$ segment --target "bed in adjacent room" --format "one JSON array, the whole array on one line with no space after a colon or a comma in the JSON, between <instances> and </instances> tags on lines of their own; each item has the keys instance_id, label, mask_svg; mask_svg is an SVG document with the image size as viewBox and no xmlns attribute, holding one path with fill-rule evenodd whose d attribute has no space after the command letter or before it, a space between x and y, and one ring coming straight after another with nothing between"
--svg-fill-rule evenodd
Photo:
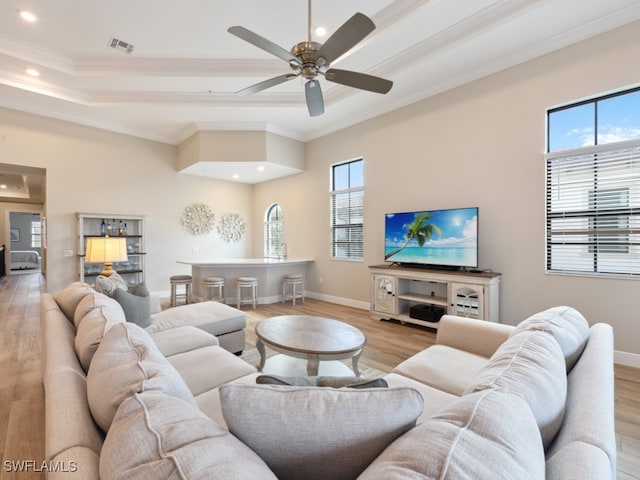
<instances>
[{"instance_id":1,"label":"bed in adjacent room","mask_svg":"<svg viewBox=\"0 0 640 480\"><path fill-rule=\"evenodd\" d=\"M10 251L10 265L11 270L15 270L36 269L40 268L40 254L36 251Z\"/></svg>"}]
</instances>

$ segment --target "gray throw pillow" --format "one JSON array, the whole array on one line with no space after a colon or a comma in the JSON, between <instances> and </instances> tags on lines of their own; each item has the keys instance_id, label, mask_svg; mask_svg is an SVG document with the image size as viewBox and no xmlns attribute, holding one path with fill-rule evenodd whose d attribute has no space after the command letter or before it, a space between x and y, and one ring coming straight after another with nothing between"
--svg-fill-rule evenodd
<instances>
[{"instance_id":1,"label":"gray throw pillow","mask_svg":"<svg viewBox=\"0 0 640 480\"><path fill-rule=\"evenodd\" d=\"M404 387L384 389L344 389L238 384L225 384L219 390L222 413L231 433L257 453L281 480L305 479L310 480L353 480L394 440L415 426L416 420L423 410L424 402L422 395L415 389Z\"/></svg>"},{"instance_id":2,"label":"gray throw pillow","mask_svg":"<svg viewBox=\"0 0 640 480\"><path fill-rule=\"evenodd\" d=\"M284 385L289 386L313 386L320 387L341 388L345 387L350 388L388 388L387 381L381 378L373 379L366 379L358 377L317 376L289 376L267 375L261 375L256 378L256 384Z\"/></svg>"},{"instance_id":3,"label":"gray throw pillow","mask_svg":"<svg viewBox=\"0 0 640 480\"><path fill-rule=\"evenodd\" d=\"M128 292L119 288L115 289L113 297L120 305L124 311L126 320L136 324L143 328L147 327L151 324L150 309L150 299L148 290L143 281L143 283L130 288Z\"/></svg>"}]
</instances>

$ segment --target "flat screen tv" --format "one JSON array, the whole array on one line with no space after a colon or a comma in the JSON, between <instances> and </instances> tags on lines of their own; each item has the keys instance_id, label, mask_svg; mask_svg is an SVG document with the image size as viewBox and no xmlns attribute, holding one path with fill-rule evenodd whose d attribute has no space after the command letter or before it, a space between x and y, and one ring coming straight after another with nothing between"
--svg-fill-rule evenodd
<instances>
[{"instance_id":1,"label":"flat screen tv","mask_svg":"<svg viewBox=\"0 0 640 480\"><path fill-rule=\"evenodd\" d=\"M453 209L389 213L385 215L385 261L397 263L404 265L417 265L451 269L474 269L478 267L478 207Z\"/></svg>"}]
</instances>

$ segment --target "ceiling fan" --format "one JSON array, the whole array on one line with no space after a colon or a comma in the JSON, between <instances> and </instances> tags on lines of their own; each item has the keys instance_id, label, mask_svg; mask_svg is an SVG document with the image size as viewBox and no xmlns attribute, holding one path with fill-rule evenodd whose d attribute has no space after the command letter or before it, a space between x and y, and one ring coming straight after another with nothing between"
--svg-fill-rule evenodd
<instances>
[{"instance_id":1,"label":"ceiling fan","mask_svg":"<svg viewBox=\"0 0 640 480\"><path fill-rule=\"evenodd\" d=\"M372 20L362 13L356 13L340 27L322 44L311 41L311 0L308 1L308 40L295 45L288 51L267 39L241 26L229 27L228 32L253 45L271 54L288 62L293 72L278 76L258 83L235 92L238 96L245 96L253 94L301 76L308 80L305 85L306 102L310 116L317 116L324 113L324 102L321 88L317 76L322 75L326 80L351 87L378 93L385 94L391 89L393 82L385 79L358 72L330 68L331 63L355 46L376 28Z\"/></svg>"}]
</instances>

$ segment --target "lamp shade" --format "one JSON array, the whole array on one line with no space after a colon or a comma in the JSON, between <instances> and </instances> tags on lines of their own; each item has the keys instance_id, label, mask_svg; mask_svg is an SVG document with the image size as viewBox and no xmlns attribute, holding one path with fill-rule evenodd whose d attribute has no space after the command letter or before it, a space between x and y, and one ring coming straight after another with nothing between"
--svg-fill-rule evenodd
<instances>
[{"instance_id":1,"label":"lamp shade","mask_svg":"<svg viewBox=\"0 0 640 480\"><path fill-rule=\"evenodd\" d=\"M95 238L90 236L87 241L85 256L85 262L90 263L105 263L105 270L100 274L105 275L110 275L113 271L110 265L114 262L128 261L126 242L126 238L103 237Z\"/></svg>"}]
</instances>

